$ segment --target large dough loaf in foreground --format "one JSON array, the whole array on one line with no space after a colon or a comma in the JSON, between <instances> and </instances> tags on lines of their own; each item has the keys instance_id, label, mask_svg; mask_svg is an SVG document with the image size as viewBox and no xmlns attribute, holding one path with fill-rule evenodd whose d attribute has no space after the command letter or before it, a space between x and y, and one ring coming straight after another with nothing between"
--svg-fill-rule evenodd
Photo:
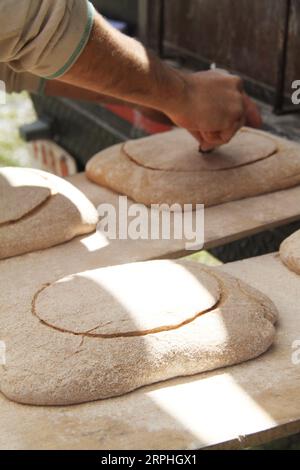
<instances>
[{"instance_id":1,"label":"large dough loaf in foreground","mask_svg":"<svg viewBox=\"0 0 300 470\"><path fill-rule=\"evenodd\" d=\"M179 129L115 146L99 153L88 162L86 172L90 180L127 196L136 201L147 205L156 204L203 204L209 206L288 188L300 183L300 145L274 136L265 132L243 128L229 143L210 154L200 154L198 142L185 130Z\"/></svg>"},{"instance_id":2,"label":"large dough loaf in foreground","mask_svg":"<svg viewBox=\"0 0 300 470\"><path fill-rule=\"evenodd\" d=\"M79 403L121 395L143 386L179 376L191 375L242 362L256 357L268 350L274 339L277 310L269 299L244 283L216 270L210 269L193 262L153 261L98 269L69 276L41 287L30 297L26 297L27 314L16 320L18 314L16 308L0 315L0 330L7 347L7 362L0 375L1 391L10 399L23 403L41 405L59 405Z\"/></svg>"},{"instance_id":3,"label":"large dough loaf in foreground","mask_svg":"<svg viewBox=\"0 0 300 470\"><path fill-rule=\"evenodd\" d=\"M280 255L281 259L286 266L292 271L300 275L300 231L297 231L289 237L281 244L280 249Z\"/></svg>"},{"instance_id":4,"label":"large dough loaf in foreground","mask_svg":"<svg viewBox=\"0 0 300 470\"><path fill-rule=\"evenodd\" d=\"M14 256L50 247L68 241L78 235L85 234L95 230L98 218L97 211L90 201L75 187L63 179L42 171L22 168L1 168L0 173L0 259Z\"/></svg>"}]
</instances>

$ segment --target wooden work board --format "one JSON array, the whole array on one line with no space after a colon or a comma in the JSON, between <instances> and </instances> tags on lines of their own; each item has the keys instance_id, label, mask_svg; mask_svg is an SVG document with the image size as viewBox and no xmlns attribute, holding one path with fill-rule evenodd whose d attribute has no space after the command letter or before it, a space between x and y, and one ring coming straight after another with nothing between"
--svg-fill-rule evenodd
<instances>
[{"instance_id":1,"label":"wooden work board","mask_svg":"<svg viewBox=\"0 0 300 470\"><path fill-rule=\"evenodd\" d=\"M299 299L300 277L288 270L281 262L278 253L230 264L217 268L236 276L262 291L274 301L279 311L278 335L274 346L264 355L246 363L191 377L176 379L143 388L122 397L68 407L35 407L16 404L0 395L0 449L167 449L238 448L261 443L300 431L300 364L292 363L293 343L300 338L300 308ZM38 254L24 256L22 263L16 259L1 262L1 275L13 276L14 263L19 266L16 278L16 290L24 276L29 275L28 267ZM25 290L32 283L25 279ZM51 272L52 266L46 266Z\"/></svg>"},{"instance_id":2,"label":"wooden work board","mask_svg":"<svg viewBox=\"0 0 300 470\"><path fill-rule=\"evenodd\" d=\"M280 226L296 221L300 219L300 185L293 188L255 197L244 199L206 208L204 215L205 222L204 239L204 248L210 249ZM157 258L175 258L191 254L191 252L186 250L186 240L173 240L115 240L110 242L110 251L118 253L112 258L119 257L122 262L126 251L129 256L128 261L139 259L143 260ZM110 203L117 208L119 195L108 189L99 186L89 181L83 172L68 179L87 196L96 207L103 203Z\"/></svg>"},{"instance_id":3,"label":"wooden work board","mask_svg":"<svg viewBox=\"0 0 300 470\"><path fill-rule=\"evenodd\" d=\"M281 264L276 254L226 265L219 268L245 280L271 297L278 307L280 314L278 338L274 347L262 357L244 364L197 376L177 379L138 390L123 397L81 405L66 407L33 407L16 404L0 395L0 449L129 449L148 448L191 449L213 447L243 447L274 439L300 430L300 403L298 399L300 382L300 367L292 364L292 343L300 337L299 291L300 279ZM77 238L68 243L42 251L6 260L0 261L0 285L5 302L0 305L0 310L17 305L16 297L29 297L35 284L55 280L65 275L98 267L156 258L175 258L185 254L185 240L157 241L107 240L100 232ZM287 190L212 207L205 210L205 247L211 248L300 218L300 186ZM118 203L118 195L88 181L83 173L70 178L71 182L84 192L96 206L104 202ZM21 294L15 297L13 289Z\"/></svg>"}]
</instances>

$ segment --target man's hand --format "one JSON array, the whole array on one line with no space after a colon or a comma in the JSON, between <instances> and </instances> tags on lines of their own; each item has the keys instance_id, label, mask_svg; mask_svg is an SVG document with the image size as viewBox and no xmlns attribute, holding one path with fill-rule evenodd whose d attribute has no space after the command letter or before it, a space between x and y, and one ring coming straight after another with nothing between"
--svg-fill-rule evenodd
<instances>
[{"instance_id":1,"label":"man's hand","mask_svg":"<svg viewBox=\"0 0 300 470\"><path fill-rule=\"evenodd\" d=\"M185 83L185 93L183 93L182 100L176 100L167 113L172 120L179 126L188 129L200 143L203 151L208 150L226 143L230 141L235 134L242 126L246 124L253 127L261 127L261 118L258 109L253 101L244 93L242 80L238 77L216 70L187 75L183 75L182 78Z\"/></svg>"},{"instance_id":2,"label":"man's hand","mask_svg":"<svg viewBox=\"0 0 300 470\"><path fill-rule=\"evenodd\" d=\"M142 106L157 110L166 115L177 125L186 128L199 140L204 151L228 142L244 124L259 126L261 121L259 113L254 103L244 93L241 79L220 71L212 71L188 74L173 69L156 57L137 41L122 34L110 26L101 15L96 14L95 20L90 39L85 49L73 67L63 76L59 80L81 88Z\"/></svg>"}]
</instances>

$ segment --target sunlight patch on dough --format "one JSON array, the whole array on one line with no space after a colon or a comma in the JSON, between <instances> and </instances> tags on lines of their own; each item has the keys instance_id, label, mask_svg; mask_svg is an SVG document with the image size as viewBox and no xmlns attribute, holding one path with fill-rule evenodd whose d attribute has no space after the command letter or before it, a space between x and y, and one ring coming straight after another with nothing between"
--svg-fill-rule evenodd
<instances>
[{"instance_id":1,"label":"sunlight patch on dough","mask_svg":"<svg viewBox=\"0 0 300 470\"><path fill-rule=\"evenodd\" d=\"M35 303L35 314L47 324L59 329L77 334L108 335L123 335L149 333L154 331L174 328L213 308L220 299L220 288L217 279L203 271L199 274L198 265L187 268L177 263L169 261L156 261L147 263L135 263L122 266L103 268L67 277L42 290L36 298Z\"/></svg>"}]
</instances>

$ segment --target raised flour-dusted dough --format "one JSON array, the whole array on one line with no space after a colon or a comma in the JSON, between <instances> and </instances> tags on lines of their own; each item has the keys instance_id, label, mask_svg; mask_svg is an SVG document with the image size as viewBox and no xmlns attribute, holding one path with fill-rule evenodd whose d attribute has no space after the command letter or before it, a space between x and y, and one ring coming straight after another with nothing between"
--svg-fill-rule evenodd
<instances>
[{"instance_id":1,"label":"raised flour-dusted dough","mask_svg":"<svg viewBox=\"0 0 300 470\"><path fill-rule=\"evenodd\" d=\"M0 374L0 390L9 398L18 402L39 405L63 405L85 402L124 394L142 386L179 376L191 375L242 362L258 356L266 351L274 340L277 312L272 302L262 294L242 282L228 275L193 262L153 261L98 269L72 275L44 285L25 299L27 311L16 324L15 308L10 315L0 315L0 328L6 341L7 359L5 367Z\"/></svg>"},{"instance_id":2,"label":"raised flour-dusted dough","mask_svg":"<svg viewBox=\"0 0 300 470\"><path fill-rule=\"evenodd\" d=\"M14 256L50 247L69 240L78 235L88 233L95 229L98 218L96 209L82 193L67 181L45 172L37 170L24 168L9 168L0 168L0 259Z\"/></svg>"},{"instance_id":3,"label":"raised flour-dusted dough","mask_svg":"<svg viewBox=\"0 0 300 470\"><path fill-rule=\"evenodd\" d=\"M48 325L73 333L83 333L88 332L92 336L103 336L139 334L173 328L195 318L200 312L204 312L214 307L220 299L220 287L216 279L209 275L204 271L200 273L197 265L191 265L189 274L183 266L163 262L153 263L135 264L121 266L117 268L101 269L65 278L41 291L35 300L35 314ZM69 300L76 297L76 306ZM80 297L77 292L89 293ZM173 287L180 286L179 290ZM110 308L101 308L106 306Z\"/></svg>"},{"instance_id":4,"label":"raised flour-dusted dough","mask_svg":"<svg viewBox=\"0 0 300 470\"><path fill-rule=\"evenodd\" d=\"M199 154L199 144L187 131L180 129L115 146L99 153L88 162L86 172L89 179L98 184L125 195L136 201L147 205L156 204L203 204L210 206L291 187L300 183L300 145L261 131L243 128L230 142L209 154Z\"/></svg>"},{"instance_id":5,"label":"raised flour-dusted dough","mask_svg":"<svg viewBox=\"0 0 300 470\"><path fill-rule=\"evenodd\" d=\"M261 135L257 132L253 130L244 129L237 133L230 143L225 145L209 154L199 154L199 143L186 131L182 129L175 132L169 132L128 142L124 145L123 149L127 156L143 167L157 170L176 171L210 171L234 168L260 160L268 157L275 153L277 149L276 143L268 136Z\"/></svg>"},{"instance_id":6,"label":"raised flour-dusted dough","mask_svg":"<svg viewBox=\"0 0 300 470\"><path fill-rule=\"evenodd\" d=\"M27 215L34 210L51 197L52 191L46 178L32 171L24 170L20 168L2 168L0 172L0 224L2 224L16 221ZM26 175L26 179L24 181L24 175Z\"/></svg>"},{"instance_id":7,"label":"raised flour-dusted dough","mask_svg":"<svg viewBox=\"0 0 300 470\"><path fill-rule=\"evenodd\" d=\"M300 231L297 231L289 237L281 244L280 251L280 255L281 259L286 266L292 271L300 275Z\"/></svg>"}]
</instances>

